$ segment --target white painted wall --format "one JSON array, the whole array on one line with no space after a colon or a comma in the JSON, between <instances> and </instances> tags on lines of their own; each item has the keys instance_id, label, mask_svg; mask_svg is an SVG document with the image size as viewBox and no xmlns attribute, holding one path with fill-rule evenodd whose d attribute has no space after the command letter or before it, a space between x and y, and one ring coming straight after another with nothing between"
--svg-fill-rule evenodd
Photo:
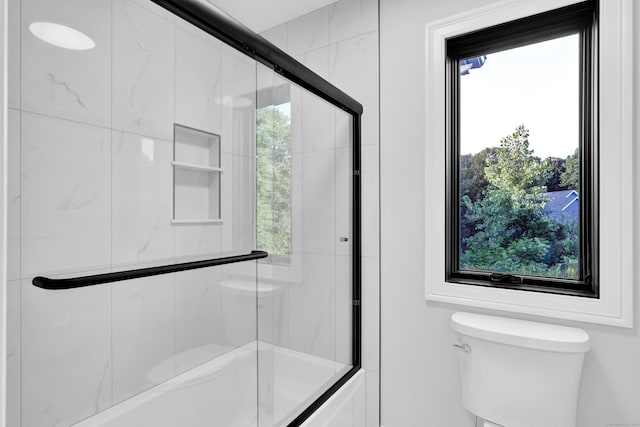
<instances>
[{"instance_id":1,"label":"white painted wall","mask_svg":"<svg viewBox=\"0 0 640 427\"><path fill-rule=\"evenodd\" d=\"M490 0L462 0L453 2L445 0L380 0L381 120L381 296L382 313L381 342L382 424L386 427L440 426L473 427L474 421L461 404L456 354L450 346L455 338L449 327L449 315L463 307L424 302L424 258L426 242L420 237L424 235L424 148L425 134L424 117L425 107L424 44L426 23L473 8L488 4ZM585 360L577 424L581 427L602 427L608 424L629 425L640 423L640 336L637 319L632 330L573 322L534 318L539 320L581 327L591 335L593 346ZM639 37L636 32L634 65L637 85ZM635 251L640 247L640 220L635 220ZM636 320L639 312L640 292L636 286ZM640 151L635 151L635 165L640 165ZM634 205L637 212L640 196L636 192ZM640 23L640 13L636 7L635 21ZM638 99L637 90L634 105L637 114ZM640 273L640 263L636 264L636 275ZM530 319L535 319L530 316L513 316Z\"/></svg>"}]
</instances>

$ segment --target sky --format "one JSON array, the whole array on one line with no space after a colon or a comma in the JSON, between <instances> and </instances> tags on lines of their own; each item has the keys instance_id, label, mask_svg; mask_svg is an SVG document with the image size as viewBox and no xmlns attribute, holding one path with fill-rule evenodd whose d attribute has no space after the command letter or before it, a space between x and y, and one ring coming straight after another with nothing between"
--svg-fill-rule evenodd
<instances>
[{"instance_id":1,"label":"sky","mask_svg":"<svg viewBox=\"0 0 640 427\"><path fill-rule=\"evenodd\" d=\"M530 131L529 148L534 150L534 155L542 158L551 157L565 158L574 153L579 143L579 41L578 34L548 41L487 55L487 60L481 68L471 69L470 74L460 76L460 114L461 154L474 154L487 147L499 146L500 140L514 131L516 127L522 124Z\"/></svg>"}]
</instances>

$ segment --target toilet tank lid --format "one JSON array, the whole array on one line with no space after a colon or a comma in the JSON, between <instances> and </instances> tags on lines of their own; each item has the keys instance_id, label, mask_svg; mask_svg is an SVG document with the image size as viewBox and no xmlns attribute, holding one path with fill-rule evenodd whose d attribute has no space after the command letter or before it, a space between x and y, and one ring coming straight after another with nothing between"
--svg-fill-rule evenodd
<instances>
[{"instance_id":1,"label":"toilet tank lid","mask_svg":"<svg viewBox=\"0 0 640 427\"><path fill-rule=\"evenodd\" d=\"M490 341L516 346L548 351L575 353L587 352L590 348L589 335L582 329L523 320L461 312L455 312L451 318L451 326L457 333Z\"/></svg>"}]
</instances>

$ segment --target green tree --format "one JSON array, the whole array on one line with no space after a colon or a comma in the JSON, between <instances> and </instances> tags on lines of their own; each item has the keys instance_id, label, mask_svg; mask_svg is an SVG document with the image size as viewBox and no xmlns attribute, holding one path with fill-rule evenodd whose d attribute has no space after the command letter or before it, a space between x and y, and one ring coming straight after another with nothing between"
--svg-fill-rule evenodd
<instances>
[{"instance_id":1,"label":"green tree","mask_svg":"<svg viewBox=\"0 0 640 427\"><path fill-rule=\"evenodd\" d=\"M488 184L484 174L484 170L486 165L495 161L496 151L496 147L490 147L484 149L478 153L474 154L468 154L460 156L460 193L462 196L467 195L473 201L478 200L482 195Z\"/></svg>"},{"instance_id":2,"label":"green tree","mask_svg":"<svg viewBox=\"0 0 640 427\"><path fill-rule=\"evenodd\" d=\"M257 110L256 124L257 128L257 166L256 170L257 178L256 188L257 196L257 244L259 249L264 250L272 254L290 255L292 250L291 245L291 128L290 117L274 105Z\"/></svg>"},{"instance_id":3,"label":"green tree","mask_svg":"<svg viewBox=\"0 0 640 427\"><path fill-rule=\"evenodd\" d=\"M566 159L553 157L548 159L550 164L551 174L552 174L546 184L547 190L549 192L566 190L568 187L562 184L561 179L562 174L565 173L565 165Z\"/></svg>"},{"instance_id":4,"label":"green tree","mask_svg":"<svg viewBox=\"0 0 640 427\"><path fill-rule=\"evenodd\" d=\"M568 156L565 162L565 172L560 176L560 180L561 184L565 186L569 189L579 190L579 175L580 166L579 162L580 158L579 152L579 148L576 148L574 154Z\"/></svg>"},{"instance_id":5,"label":"green tree","mask_svg":"<svg viewBox=\"0 0 640 427\"><path fill-rule=\"evenodd\" d=\"M461 250L466 250L466 241L475 231L477 224L466 216L468 213L467 204L463 201L467 199L474 202L482 198L486 189L489 184L485 178L484 171L486 165L495 162L496 147L488 147L475 154L471 154L461 155L459 168L460 178L459 192L461 197L460 201L460 242Z\"/></svg>"},{"instance_id":6,"label":"green tree","mask_svg":"<svg viewBox=\"0 0 640 427\"><path fill-rule=\"evenodd\" d=\"M542 161L532 155L534 150L529 150L529 131L521 124L512 134L502 139L500 145L496 150L495 157L495 162L487 162L484 171L485 177L489 184L502 193L509 195L514 203L523 203L527 204L539 202L540 198L531 196L537 196L546 191L546 183L551 175L550 166L548 160Z\"/></svg>"},{"instance_id":7,"label":"green tree","mask_svg":"<svg viewBox=\"0 0 640 427\"><path fill-rule=\"evenodd\" d=\"M565 224L558 221L544 209L548 198L544 195L549 178L553 175L549 160L542 161L533 155L533 150L529 149L529 131L523 126L519 126L512 134L502 139L493 156L487 157L483 173L488 184L481 197L473 201L467 194L461 198L467 212L463 222L473 225L473 229L461 247L460 265L464 269L559 277L576 277L577 241L577 224Z\"/></svg>"}]
</instances>

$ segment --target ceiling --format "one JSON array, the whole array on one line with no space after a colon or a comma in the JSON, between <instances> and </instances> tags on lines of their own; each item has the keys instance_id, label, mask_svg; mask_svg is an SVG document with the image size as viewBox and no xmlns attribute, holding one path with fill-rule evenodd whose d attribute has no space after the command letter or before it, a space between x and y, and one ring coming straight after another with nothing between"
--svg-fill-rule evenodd
<instances>
[{"instance_id":1,"label":"ceiling","mask_svg":"<svg viewBox=\"0 0 640 427\"><path fill-rule=\"evenodd\" d=\"M255 32L260 32L278 25L335 2L336 0L207 0L248 27Z\"/></svg>"}]
</instances>

